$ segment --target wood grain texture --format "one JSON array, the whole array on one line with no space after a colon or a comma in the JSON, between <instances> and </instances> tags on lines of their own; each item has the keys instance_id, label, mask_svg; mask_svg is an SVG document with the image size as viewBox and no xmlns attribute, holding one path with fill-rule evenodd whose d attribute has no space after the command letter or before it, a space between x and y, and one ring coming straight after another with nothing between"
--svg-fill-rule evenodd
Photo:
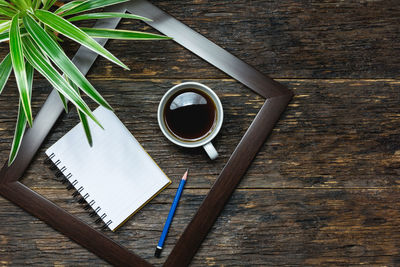
<instances>
[{"instance_id":1,"label":"wood grain texture","mask_svg":"<svg viewBox=\"0 0 400 267\"><path fill-rule=\"evenodd\" d=\"M400 49L400 7L397 0L355 1L323 0L314 2L291 0L280 1L266 0L235 0L215 1L195 0L185 1L181 0L169 1L153 0L152 2L234 54L240 58L245 59L257 68L275 78L388 78L399 77L398 70L400 59L396 56ZM100 68L90 73L90 77L144 77L151 78L155 76L159 78L225 78L224 74L191 54L171 41L145 42L112 41L107 47L133 70L128 72L104 60L100 60L96 64ZM147 26L123 20L122 29L141 28L152 30ZM66 41L64 47L71 50L71 57L78 46ZM0 44L0 56L4 57L6 44Z\"/></svg>"},{"instance_id":2,"label":"wood grain texture","mask_svg":"<svg viewBox=\"0 0 400 267\"><path fill-rule=\"evenodd\" d=\"M192 262L193 266L285 265L294 266L347 265L394 266L399 265L399 173L400 163L398 138L400 102L398 67L400 10L397 1L278 1L190 1L152 1L165 10L266 74L270 74L295 92L295 97L268 141L258 155L224 211ZM172 42L137 43L113 41L107 47L133 69L129 73L100 59L89 74L90 79L115 108L117 114L172 179L174 183L115 234L106 233L154 264L161 265L199 205L235 146L264 101L223 74ZM157 127L155 111L164 91L176 83L189 80L203 82L215 90L221 98L226 116L223 129L215 142L221 156L216 162L209 162L203 151L181 149L167 142ZM103 261L0 197L0 266L95 266L109 266ZM90 224L95 225L59 183L53 180L53 174L43 166L44 150L78 122L76 113L72 112L59 121L22 181L30 187ZM13 135L18 102L15 83L11 81L0 98L0 161L5 162ZM161 260L156 260L152 255L181 174L188 165L193 167ZM37 76L33 98L33 109L37 112L49 92L49 86ZM133 25L123 19L122 28L129 29L133 27L151 30L142 24ZM78 47L67 41L64 45L72 56ZM4 57L7 44L0 44L0 56Z\"/></svg>"},{"instance_id":3,"label":"wood grain texture","mask_svg":"<svg viewBox=\"0 0 400 267\"><path fill-rule=\"evenodd\" d=\"M125 6L131 12L135 12L136 7L141 14L152 19L150 25L156 29L174 38L176 42L212 64L254 91L267 98L265 102L232 154L193 218L185 229L167 260L165 266L189 265L209 232L258 152L272 131L274 126L286 108L293 95L285 86L264 75L203 36L148 2L144 0L135 5ZM22 177L40 147L61 114L63 106L54 89L36 116L34 126L27 131L22 142L20 151L13 165L8 167L6 163L1 171L1 195L7 199L106 261L117 266L149 266L148 262L91 227L42 196L16 181ZM101 26L108 28L116 28L115 19ZM94 61L93 55L90 63L76 61L77 64L91 66ZM84 51L80 47L74 59ZM50 112L51 116L46 118L46 112ZM165 28L163 24L168 24L170 28ZM94 26L100 26L101 21ZM82 70L85 76L86 71Z\"/></svg>"},{"instance_id":4,"label":"wood grain texture","mask_svg":"<svg viewBox=\"0 0 400 267\"><path fill-rule=\"evenodd\" d=\"M390 187L399 185L399 149L397 143L397 130L400 126L398 115L400 111L400 98L398 94L400 83L396 80L363 81L345 80L278 80L296 92L293 100L267 143L257 156L248 173L248 178L240 184L240 188L257 188L342 187ZM186 149L175 146L164 138L157 124L156 112L159 101L164 93L175 84L184 80L97 80L91 80L115 109L117 114L163 169L177 181L187 166L192 166L191 176L193 180L186 186L196 188L209 188L248 126L263 103L263 99L232 80L196 80L213 88L220 97L225 111L224 126L214 143L222 156L214 162L210 162L202 149ZM61 137L79 121L75 111L63 116L39 152L38 157L28 170L23 182L30 187L49 187L48 181L52 179L51 173L43 172L44 150ZM5 152L9 149L15 122L17 98L15 85L11 84L0 98L0 105L8 107L8 113L0 113L1 138L0 149ZM44 82L37 81L33 99L33 106L36 111L50 90ZM7 153L2 153L0 160L6 161ZM34 179L38 175L43 179Z\"/></svg>"},{"instance_id":5,"label":"wood grain texture","mask_svg":"<svg viewBox=\"0 0 400 267\"><path fill-rule=\"evenodd\" d=\"M192 266L237 266L241 265L262 266L277 266L286 265L293 266L350 265L355 264L397 266L400 237L399 191L394 189L259 189L257 190L237 190L192 262ZM0 228L1 260L12 266L30 265L45 266L108 266L107 264L34 218L17 209L7 201L0 199L2 210L1 217L9 223ZM165 217L169 211L164 207L171 203L175 190L168 189L155 199L121 229L118 233L108 235L137 252L153 264L160 265L166 258L157 259L153 257L154 244L159 236ZM163 255L167 255L181 233L181 229L189 222L191 216L208 190L189 189L184 192L168 237ZM64 189L42 189L37 191L87 222L92 221L77 203L73 203ZM18 231L24 226L25 232Z\"/></svg>"},{"instance_id":6,"label":"wood grain texture","mask_svg":"<svg viewBox=\"0 0 400 267\"><path fill-rule=\"evenodd\" d=\"M193 265L241 265L240 259L262 265L267 262L272 265L285 264L347 264L361 262L373 264L389 264L395 262L397 250L391 245L397 238L396 205L398 194L397 187L399 162L396 141L396 131L400 125L397 116L400 108L398 96L399 82L395 80L365 81L343 80L279 80L295 91L295 97L267 143L258 155L240 186L215 226L194 260ZM226 116L223 129L216 142L222 158L211 163L202 150L181 149L167 142L157 127L155 112L162 95L177 80L124 80L94 79L94 84L116 108L116 113L166 172L174 182L169 189L128 222L127 226L112 237L155 264L161 264L182 232L180 228L187 224L237 142L264 101L232 80L198 80L215 89L224 106ZM8 243L0 248L0 258L10 259L11 266L27 263L42 265L51 262L65 266L106 264L93 255L2 199L0 209L2 236ZM95 225L79 205L74 204L69 192L58 182L53 179L53 173L43 166L44 150L78 122L76 113L72 112L64 116L48 139L22 181L30 187L90 224ZM152 259L152 253L180 177L186 166L191 166L191 174L184 193L188 195L178 214L161 260ZM10 108L10 114L2 114L0 127L8 130L2 132L1 151L8 151L15 117ZM46 83L38 81L34 97L34 108L38 108L48 90ZM10 99L18 99L10 86L0 100L0 104L12 106ZM20 232L12 233L15 228L25 225L32 241L25 239ZM322 230L318 223L325 215L332 223ZM253 217L266 217L267 222L258 227ZM265 195L279 196L277 200L265 199ZM362 220L376 224L372 228L363 224ZM267 221L277 217L281 218L274 225ZM288 207L273 209L278 202ZM236 227L242 227L244 232L235 232ZM259 249L259 241L268 247ZM74 252L82 259L71 257ZM225 244L234 239L235 245ZM8 254L15 250L13 258Z\"/></svg>"}]
</instances>

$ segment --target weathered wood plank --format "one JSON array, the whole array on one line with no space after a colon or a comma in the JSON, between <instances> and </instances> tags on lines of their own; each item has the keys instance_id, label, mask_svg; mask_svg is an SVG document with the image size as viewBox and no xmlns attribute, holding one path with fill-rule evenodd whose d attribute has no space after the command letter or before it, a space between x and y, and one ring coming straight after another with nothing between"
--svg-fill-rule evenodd
<instances>
[{"instance_id":1,"label":"weathered wood plank","mask_svg":"<svg viewBox=\"0 0 400 267\"><path fill-rule=\"evenodd\" d=\"M400 83L395 80L368 80L364 81L344 80L279 80L295 91L293 100L268 141L255 160L248 173L248 179L241 183L240 188L249 188L348 187L385 187L398 186L400 165L398 138L400 103L399 89ZM175 83L184 80L156 80L148 81L128 80L118 81L106 79L94 81L95 86L99 89L115 109L120 118L172 179L176 182L187 167L191 169L192 184L187 185L196 188L209 188L264 101L232 80L198 80L214 88L221 98L225 111L225 120L221 133L214 142L222 157L211 163L202 149L189 150L177 147L164 138L158 127L156 113L158 103L165 91ZM57 126L40 151L37 159L28 171L24 181L28 186L43 187L51 187L52 174L47 170L43 170L44 150L57 140L79 121L74 110L58 122ZM9 86L0 98L0 105L9 112L0 113L0 152L0 159L3 163L7 157L14 129L17 99L15 86ZM47 94L48 88L44 83L37 82L33 96L34 109L37 110Z\"/></svg>"},{"instance_id":2,"label":"weathered wood plank","mask_svg":"<svg viewBox=\"0 0 400 267\"><path fill-rule=\"evenodd\" d=\"M362 262L366 265L397 265L400 241L400 194L399 190L373 189L368 190L298 189L273 190L264 189L260 190L240 190L235 193L194 259L192 266L235 266L244 264L254 266L278 266L288 265L293 266L350 265ZM0 199L0 257L4 265L17 266L24 265L107 266L104 262L3 199ZM208 190L185 189L179 206L161 259L153 258L154 248L157 241L175 191L168 189L155 199L116 233L107 233L114 239L134 250L154 264L161 264L205 195ZM38 191L66 209L93 225L91 218L76 204L71 202L71 197L62 189L38 189Z\"/></svg>"},{"instance_id":3,"label":"weathered wood plank","mask_svg":"<svg viewBox=\"0 0 400 267\"><path fill-rule=\"evenodd\" d=\"M294 99L255 161L193 261L193 266L216 265L288 265L293 266L350 265L355 264L395 266L399 264L399 169L400 164L398 138L400 102L398 74L400 41L400 8L396 0L379 1L300 1L240 0L211 2L202 0L180 1L154 1L154 3L266 74L284 79L280 81L295 91ZM137 42L111 41L107 47L132 68L126 72L102 59L98 60L89 75L94 84L106 97L127 126L173 180L173 184L135 216L118 233L109 235L158 265L162 263L193 214L262 103L262 99L172 42ZM215 142L222 158L210 163L203 151L181 149L167 142L158 129L155 112L159 100L164 92L175 83L192 79L205 83L216 90L224 105L226 117L223 129ZM108 266L103 261L0 197L0 266L34 265L39 266ZM73 111L59 122L22 181L29 186L92 225L92 220L73 200L63 186L54 180L51 172L41 163L44 158L44 149L57 140L79 120ZM10 84L0 97L0 162L6 160L13 134L18 101L15 84ZM180 176L188 165L191 173L161 260L154 259L152 255ZM41 80L36 79L32 109L38 111L50 88ZM152 30L143 24L123 20L121 28ZM66 39L64 46L71 57L78 47ZM5 55L8 43L0 45L0 59Z\"/></svg>"},{"instance_id":4,"label":"weathered wood plank","mask_svg":"<svg viewBox=\"0 0 400 267\"><path fill-rule=\"evenodd\" d=\"M206 1L192 0L190 1L152 1L162 8L217 43L262 71L278 78L389 78L398 77L398 67L400 60L396 55L400 48L400 8L397 0L377 1L320 1L316 2L289 0L282 1L262 0L248 1L244 0ZM128 72L103 60L98 61L94 70L90 72L90 77L143 78L217 78L226 77L223 73L211 67L171 41L149 42L112 41L107 47L133 70ZM123 20L122 29L150 29L140 24ZM71 55L78 47L67 41L64 45ZM4 56L8 44L0 44L0 57Z\"/></svg>"},{"instance_id":5,"label":"weathered wood plank","mask_svg":"<svg viewBox=\"0 0 400 267\"><path fill-rule=\"evenodd\" d=\"M189 150L177 147L168 141L162 134L158 127L156 113L159 101L164 93L178 81L139 81L126 80L121 87L116 85L116 81L106 80L104 85L108 92L103 91L100 86L96 85L106 98L110 99L110 103L126 125L166 172L170 176L178 178L188 166L194 170L198 166L209 166L211 169L200 168L199 177L206 175L200 182L206 187L210 186L230 155L256 113L263 103L262 98L252 94L235 82L226 82L210 81L206 84L221 91L221 97L226 104L232 99L238 97L241 92L245 92L241 98L243 102L247 102L248 109L241 111L239 107L232 106L231 110L225 108L225 125L227 125L227 134L224 139L218 138L215 143L222 155L216 162L211 162L201 148ZM25 182L30 186L39 184L32 180L33 184L29 183L30 177L43 177L47 179L52 179L51 173L43 172L44 149L56 141L78 122L75 112L68 115L64 116L64 120L60 120L49 139L39 153L38 159L28 171ZM0 123L0 127L8 129L3 132L3 141L1 149L6 152L0 155L5 161L8 154L9 145L6 140L11 143L15 121L13 122L15 114L4 115ZM45 84L38 91L38 101L42 101L46 94ZM5 95L3 99L5 104L13 98L17 101L17 96ZM4 93L15 94L16 87ZM171 155L174 155L175 161L171 162ZM236 137L227 138L230 134ZM221 90L215 86L222 86ZM221 146L220 141L226 144ZM119 96L115 99L112 95ZM10 108L14 110L10 103ZM233 123L233 127L228 126ZM169 166L173 169L168 170Z\"/></svg>"}]
</instances>

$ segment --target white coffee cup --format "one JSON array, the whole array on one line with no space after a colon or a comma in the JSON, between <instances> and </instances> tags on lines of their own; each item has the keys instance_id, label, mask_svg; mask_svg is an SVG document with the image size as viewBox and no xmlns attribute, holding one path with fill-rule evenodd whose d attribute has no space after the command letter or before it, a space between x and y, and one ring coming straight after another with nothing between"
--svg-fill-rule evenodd
<instances>
[{"instance_id":1,"label":"white coffee cup","mask_svg":"<svg viewBox=\"0 0 400 267\"><path fill-rule=\"evenodd\" d=\"M202 146L212 161L218 157L218 153L214 147L211 142L216 136L220 130L223 122L223 108L220 100L213 90L206 86L200 83L194 82L186 82L177 85L168 90L162 98L159 104L157 116L158 116L158 122L161 130L166 137L172 142L180 146L189 148L193 148ZM203 136L199 139L189 140L181 138L175 134L169 128L167 122L166 124L164 113L165 107L169 100L180 91L187 89L195 89L200 91L207 95L213 102L215 106L215 117L214 122L208 133Z\"/></svg>"}]
</instances>

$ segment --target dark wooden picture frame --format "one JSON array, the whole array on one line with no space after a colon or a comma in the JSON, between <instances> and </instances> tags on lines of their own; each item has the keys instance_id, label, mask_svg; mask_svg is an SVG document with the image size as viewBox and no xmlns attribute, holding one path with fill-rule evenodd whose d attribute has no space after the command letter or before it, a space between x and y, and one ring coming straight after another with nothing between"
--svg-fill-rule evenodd
<instances>
[{"instance_id":1,"label":"dark wooden picture frame","mask_svg":"<svg viewBox=\"0 0 400 267\"><path fill-rule=\"evenodd\" d=\"M164 34L173 37L175 41L213 65L220 69L266 99L265 102L231 156L191 221L182 234L166 261L164 266L183 266L188 265L228 200L276 123L292 97L292 92L279 83L265 76L253 68L145 0L138 0L110 8L110 10L129 11L145 16L153 20L149 24ZM37 115L33 126L25 134L18 157L9 168L6 163L0 172L0 195L7 199L38 218L103 259L114 265L123 266L152 266L148 262L110 239L106 236L37 193L19 182L45 138L48 134L64 108L59 102L57 93L53 90ZM87 59L90 52L81 47L74 59L74 63L81 62L80 69L85 75L97 56ZM114 19L107 22L109 27L116 27L120 20Z\"/></svg>"}]
</instances>

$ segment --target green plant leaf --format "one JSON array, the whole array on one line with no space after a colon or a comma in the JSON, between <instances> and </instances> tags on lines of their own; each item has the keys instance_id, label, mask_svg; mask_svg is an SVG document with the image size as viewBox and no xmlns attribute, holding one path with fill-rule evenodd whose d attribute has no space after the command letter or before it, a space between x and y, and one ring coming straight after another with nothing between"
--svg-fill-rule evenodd
<instances>
[{"instance_id":1,"label":"green plant leaf","mask_svg":"<svg viewBox=\"0 0 400 267\"><path fill-rule=\"evenodd\" d=\"M5 33L1 33L0 36L0 43L3 42L8 41L9 39L9 32L3 32Z\"/></svg>"},{"instance_id":2,"label":"green plant leaf","mask_svg":"<svg viewBox=\"0 0 400 267\"><path fill-rule=\"evenodd\" d=\"M93 144L93 141L89 124L87 117L84 113L78 110L78 114L84 130L87 140L90 146L94 145Z\"/></svg>"},{"instance_id":3,"label":"green plant leaf","mask_svg":"<svg viewBox=\"0 0 400 267\"><path fill-rule=\"evenodd\" d=\"M17 13L12 9L4 6L0 6L0 14L4 15L11 18Z\"/></svg>"},{"instance_id":4,"label":"green plant leaf","mask_svg":"<svg viewBox=\"0 0 400 267\"><path fill-rule=\"evenodd\" d=\"M52 31L49 27L47 31L46 29L46 31L53 40L61 47L58 42L62 42L62 39L57 36L54 32L55 31Z\"/></svg>"},{"instance_id":5,"label":"green plant leaf","mask_svg":"<svg viewBox=\"0 0 400 267\"><path fill-rule=\"evenodd\" d=\"M19 16L18 14L13 17L10 30L10 51L14 72L16 79L24 112L29 125L32 126L33 122L33 118L31 109L31 105L29 95L29 87L27 81L25 65L20 33L18 20Z\"/></svg>"},{"instance_id":6,"label":"green plant leaf","mask_svg":"<svg viewBox=\"0 0 400 267\"><path fill-rule=\"evenodd\" d=\"M130 0L88 0L63 13L63 16L65 16L80 13L82 12L91 10L121 3L129 1Z\"/></svg>"},{"instance_id":7,"label":"green plant leaf","mask_svg":"<svg viewBox=\"0 0 400 267\"><path fill-rule=\"evenodd\" d=\"M51 62L41 49L33 42L30 43L34 46L34 47L36 51L38 51L50 66L52 66ZM61 92L58 91L58 94L63 104L65 112L67 113L69 112L68 107L68 101Z\"/></svg>"},{"instance_id":8,"label":"green plant leaf","mask_svg":"<svg viewBox=\"0 0 400 267\"><path fill-rule=\"evenodd\" d=\"M8 30L9 30L9 29L11 25L11 20L1 23L0 24L0 33L2 33Z\"/></svg>"},{"instance_id":9,"label":"green plant leaf","mask_svg":"<svg viewBox=\"0 0 400 267\"><path fill-rule=\"evenodd\" d=\"M51 6L55 5L53 4L58 0L47 0L43 7L43 9L48 10Z\"/></svg>"},{"instance_id":10,"label":"green plant leaf","mask_svg":"<svg viewBox=\"0 0 400 267\"><path fill-rule=\"evenodd\" d=\"M63 104L65 112L68 113L69 111L68 106L68 102L67 100L62 93L58 92L60 98Z\"/></svg>"},{"instance_id":11,"label":"green plant leaf","mask_svg":"<svg viewBox=\"0 0 400 267\"><path fill-rule=\"evenodd\" d=\"M9 39L9 32L7 31L8 32L1 33L0 36L0 43L3 42L8 41ZM26 29L24 28L20 28L20 36L22 37L27 35Z\"/></svg>"},{"instance_id":12,"label":"green plant leaf","mask_svg":"<svg viewBox=\"0 0 400 267\"><path fill-rule=\"evenodd\" d=\"M0 64L0 94L1 94L9 77L12 70L12 63L11 56L9 53L3 60Z\"/></svg>"},{"instance_id":13,"label":"green plant leaf","mask_svg":"<svg viewBox=\"0 0 400 267\"><path fill-rule=\"evenodd\" d=\"M34 74L34 69L32 65L28 62L25 62L26 73L28 88L29 88L28 93L29 91L29 98L31 101L32 95L32 90Z\"/></svg>"},{"instance_id":14,"label":"green plant leaf","mask_svg":"<svg viewBox=\"0 0 400 267\"><path fill-rule=\"evenodd\" d=\"M23 48L24 54L26 58L33 67L47 79L54 88L60 92L80 110L89 117L96 123L101 127L102 127L89 108L79 95L65 80L53 67L40 52L36 48L33 41L29 37L24 37L23 42Z\"/></svg>"},{"instance_id":15,"label":"green plant leaf","mask_svg":"<svg viewBox=\"0 0 400 267\"><path fill-rule=\"evenodd\" d=\"M56 10L54 13L62 16L64 15L60 14L75 7L76 6L77 6L83 3L84 2L86 1L84 0L74 0L76 1L72 1L65 4Z\"/></svg>"},{"instance_id":16,"label":"green plant leaf","mask_svg":"<svg viewBox=\"0 0 400 267\"><path fill-rule=\"evenodd\" d=\"M0 6L9 6L10 5L7 1L3 0L0 0Z\"/></svg>"},{"instance_id":17,"label":"green plant leaf","mask_svg":"<svg viewBox=\"0 0 400 267\"><path fill-rule=\"evenodd\" d=\"M84 76L66 55L62 49L58 45L44 30L40 25L29 16L25 16L23 20L28 32L35 42L64 73L78 86L90 97L96 102L101 105L109 109L112 109L108 103L105 100L89 82Z\"/></svg>"},{"instance_id":18,"label":"green plant leaf","mask_svg":"<svg viewBox=\"0 0 400 267\"><path fill-rule=\"evenodd\" d=\"M109 60L117 64L126 69L130 69L126 66L119 60L107 50L93 39L77 27L71 23L64 19L50 12L41 10L37 10L35 13L36 17L42 22L54 30L83 45L104 57Z\"/></svg>"},{"instance_id":19,"label":"green plant leaf","mask_svg":"<svg viewBox=\"0 0 400 267\"><path fill-rule=\"evenodd\" d=\"M111 12L103 12L101 13L92 13L80 15L73 17L72 17L67 20L71 22L74 21L86 20L97 19L103 19L114 18L118 17L119 18L136 19L144 21L152 21L152 20L145 17L140 16L132 14L123 13Z\"/></svg>"},{"instance_id":20,"label":"green plant leaf","mask_svg":"<svg viewBox=\"0 0 400 267\"><path fill-rule=\"evenodd\" d=\"M33 9L38 9L40 7L41 1L42 0L34 0L33 3L33 5L31 5L35 8Z\"/></svg>"},{"instance_id":21,"label":"green plant leaf","mask_svg":"<svg viewBox=\"0 0 400 267\"><path fill-rule=\"evenodd\" d=\"M68 105L68 100L66 99L62 93L58 92L60 98L63 104L65 112L67 113L69 112ZM68 81L67 77L64 76L64 78ZM78 110L79 112L79 109Z\"/></svg>"},{"instance_id":22,"label":"green plant leaf","mask_svg":"<svg viewBox=\"0 0 400 267\"><path fill-rule=\"evenodd\" d=\"M84 130L87 140L90 146L94 145L93 144L92 136L91 133L90 128L87 117L84 113L79 110L78 109L78 114ZM67 80L73 89L80 95L80 91L78 87L71 81L67 78Z\"/></svg>"},{"instance_id":23,"label":"green plant leaf","mask_svg":"<svg viewBox=\"0 0 400 267\"><path fill-rule=\"evenodd\" d=\"M19 102L19 108L16 126L12 145L9 158L8 166L10 166L14 161L18 153L26 127L26 123L27 121L24 113L22 103L20 99ZM27 62L25 66L26 68L27 78L29 89L29 97L31 101L32 94L32 90L34 71L33 67Z\"/></svg>"},{"instance_id":24,"label":"green plant leaf","mask_svg":"<svg viewBox=\"0 0 400 267\"><path fill-rule=\"evenodd\" d=\"M29 7L25 1L23 0L10 0L10 2L12 2L17 8L21 10L25 10L25 9L29 8Z\"/></svg>"},{"instance_id":25,"label":"green plant leaf","mask_svg":"<svg viewBox=\"0 0 400 267\"><path fill-rule=\"evenodd\" d=\"M22 0L20 1L24 1L27 7L32 7L32 0Z\"/></svg>"},{"instance_id":26,"label":"green plant leaf","mask_svg":"<svg viewBox=\"0 0 400 267\"><path fill-rule=\"evenodd\" d=\"M78 114L84 130L87 140L90 146L94 145L93 144L93 141L89 124L87 117L84 113L78 110Z\"/></svg>"},{"instance_id":27,"label":"green plant leaf","mask_svg":"<svg viewBox=\"0 0 400 267\"><path fill-rule=\"evenodd\" d=\"M96 38L122 39L131 40L154 40L169 39L173 39L171 38L166 36L155 34L135 31L121 30L112 29L90 28L81 28L81 30L88 34L90 36Z\"/></svg>"},{"instance_id":28,"label":"green plant leaf","mask_svg":"<svg viewBox=\"0 0 400 267\"><path fill-rule=\"evenodd\" d=\"M11 5L11 4L4 0L0 0L0 6L8 7L9 8L15 10L15 7Z\"/></svg>"},{"instance_id":29,"label":"green plant leaf","mask_svg":"<svg viewBox=\"0 0 400 267\"><path fill-rule=\"evenodd\" d=\"M16 157L19 150L26 127L26 122L27 122L23 108L22 102L20 100L19 102L19 108L16 126L13 140L9 158L8 165L9 166L13 163Z\"/></svg>"}]
</instances>

